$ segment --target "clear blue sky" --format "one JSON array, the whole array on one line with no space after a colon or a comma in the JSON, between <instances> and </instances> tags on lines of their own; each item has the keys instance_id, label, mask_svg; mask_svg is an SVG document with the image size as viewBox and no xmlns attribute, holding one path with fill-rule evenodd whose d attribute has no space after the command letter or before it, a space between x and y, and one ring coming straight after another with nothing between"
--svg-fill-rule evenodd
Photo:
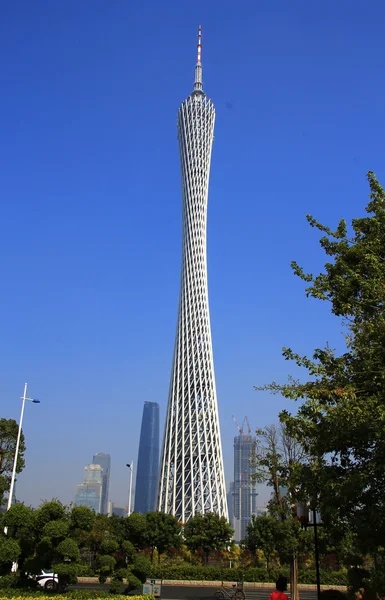
<instances>
[{"instance_id":1,"label":"clear blue sky","mask_svg":"<svg viewBox=\"0 0 385 600\"><path fill-rule=\"evenodd\" d=\"M292 367L281 358L281 346L288 345L304 353L328 340L333 346L341 345L341 327L323 304L304 299L303 284L292 275L289 265L293 258L315 273L323 263L317 233L305 221L306 212L334 227L339 218L362 215L367 198L366 172L373 169L384 183L385 40L384 35L385 4L381 1L327 0L320 2L276 0L185 2L175 1L23 0L2 3L0 24L1 80L0 115L0 251L1 255L0 370L1 416L18 419L24 380L42 403L26 409L27 466L18 483L17 496L34 504L54 496L70 501L94 452L110 452L112 458L111 497L118 505L126 502L128 474L125 463L136 458L143 401L159 401L164 422L177 313L181 248L181 203L176 121L177 107L192 89L198 23L203 25L203 71L205 92L213 99L217 112L209 201L208 248L210 302L216 374L227 481L231 480L233 435L237 434L231 415L241 420L246 413L253 427L273 423L285 400L253 391L253 385L284 379Z\"/></svg>"}]
</instances>

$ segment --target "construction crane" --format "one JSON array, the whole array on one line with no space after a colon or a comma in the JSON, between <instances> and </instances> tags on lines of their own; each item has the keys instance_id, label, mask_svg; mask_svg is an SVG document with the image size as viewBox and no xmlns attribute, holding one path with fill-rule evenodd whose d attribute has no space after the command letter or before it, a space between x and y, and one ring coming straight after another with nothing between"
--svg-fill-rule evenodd
<instances>
[{"instance_id":1,"label":"construction crane","mask_svg":"<svg viewBox=\"0 0 385 600\"><path fill-rule=\"evenodd\" d=\"M232 418L238 430L240 435L244 435L244 431L245 425L247 428L247 432L249 436L251 433L251 429L248 418L246 415L242 423L242 426L240 426L233 414L232 417Z\"/></svg>"}]
</instances>

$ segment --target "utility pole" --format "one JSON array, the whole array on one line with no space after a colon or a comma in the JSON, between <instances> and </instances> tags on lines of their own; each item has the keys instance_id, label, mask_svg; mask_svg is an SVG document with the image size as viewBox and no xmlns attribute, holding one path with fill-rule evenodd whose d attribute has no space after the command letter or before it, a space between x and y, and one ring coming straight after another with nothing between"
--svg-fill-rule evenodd
<instances>
[{"instance_id":1,"label":"utility pole","mask_svg":"<svg viewBox=\"0 0 385 600\"><path fill-rule=\"evenodd\" d=\"M125 465L130 469L129 488L128 503L128 507L127 516L129 517L131 514L131 508L132 488L132 481L133 473L134 461L131 461L131 463Z\"/></svg>"}]
</instances>

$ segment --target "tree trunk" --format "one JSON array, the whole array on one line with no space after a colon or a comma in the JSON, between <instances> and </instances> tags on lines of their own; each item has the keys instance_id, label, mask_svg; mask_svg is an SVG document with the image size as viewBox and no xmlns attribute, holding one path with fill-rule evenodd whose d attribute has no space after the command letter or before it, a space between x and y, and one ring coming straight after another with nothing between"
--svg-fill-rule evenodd
<instances>
[{"instance_id":1,"label":"tree trunk","mask_svg":"<svg viewBox=\"0 0 385 600\"><path fill-rule=\"evenodd\" d=\"M291 600L299 600L298 579L298 558L296 554L293 554L290 561L290 584Z\"/></svg>"}]
</instances>

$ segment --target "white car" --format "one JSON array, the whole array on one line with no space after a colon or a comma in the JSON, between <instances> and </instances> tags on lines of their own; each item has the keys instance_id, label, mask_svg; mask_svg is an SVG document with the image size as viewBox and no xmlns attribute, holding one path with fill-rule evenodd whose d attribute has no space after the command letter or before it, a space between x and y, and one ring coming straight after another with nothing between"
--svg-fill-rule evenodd
<instances>
[{"instance_id":1,"label":"white car","mask_svg":"<svg viewBox=\"0 0 385 600\"><path fill-rule=\"evenodd\" d=\"M58 586L58 576L51 571L50 570L42 569L39 575L34 576L34 578L41 587L47 590L57 590Z\"/></svg>"}]
</instances>

